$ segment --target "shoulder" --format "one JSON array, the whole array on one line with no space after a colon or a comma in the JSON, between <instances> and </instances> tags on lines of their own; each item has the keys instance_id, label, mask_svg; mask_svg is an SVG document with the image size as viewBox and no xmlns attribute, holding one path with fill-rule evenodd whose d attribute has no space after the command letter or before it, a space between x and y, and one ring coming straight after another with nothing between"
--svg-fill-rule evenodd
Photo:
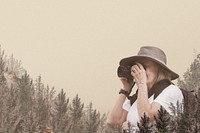
<instances>
[{"instance_id":1,"label":"shoulder","mask_svg":"<svg viewBox=\"0 0 200 133\"><path fill-rule=\"evenodd\" d=\"M181 92L180 88L175 85L172 84L170 85L163 90L165 91L169 92L167 91L172 92Z\"/></svg>"},{"instance_id":2,"label":"shoulder","mask_svg":"<svg viewBox=\"0 0 200 133\"><path fill-rule=\"evenodd\" d=\"M168 100L174 100L172 99L176 100L180 100L183 99L183 95L181 89L178 87L174 85L168 85L170 86L166 87L156 99L158 98L158 99L162 97L162 98L166 98L166 96Z\"/></svg>"},{"instance_id":3,"label":"shoulder","mask_svg":"<svg viewBox=\"0 0 200 133\"><path fill-rule=\"evenodd\" d=\"M170 108L171 104L172 105L176 106L178 101L178 103L181 103L183 102L183 96L182 92L179 87L178 87L174 85L170 85L164 89L158 96L154 101L155 102L156 102L163 106L167 111L168 112L171 114L173 114Z\"/></svg>"}]
</instances>

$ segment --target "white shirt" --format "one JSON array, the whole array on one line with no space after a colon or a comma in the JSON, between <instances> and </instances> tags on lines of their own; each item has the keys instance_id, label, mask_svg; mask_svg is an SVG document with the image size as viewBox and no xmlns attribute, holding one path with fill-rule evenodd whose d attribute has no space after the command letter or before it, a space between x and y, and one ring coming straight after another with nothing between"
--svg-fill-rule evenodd
<instances>
[{"instance_id":1,"label":"white shirt","mask_svg":"<svg viewBox=\"0 0 200 133\"><path fill-rule=\"evenodd\" d=\"M177 86L173 85L170 85L162 91L156 98L155 100L153 95L148 99L151 105L152 102L156 102L163 106L164 109L171 115L173 115L171 109L170 110L171 102L175 107L177 106L177 102L182 103L183 101L183 95L181 91ZM127 111L128 111L127 120L132 126L137 128L137 122L139 122L139 117L137 109L137 99L132 105L131 107L130 103L130 100L127 99L124 103L123 105L123 109Z\"/></svg>"}]
</instances>

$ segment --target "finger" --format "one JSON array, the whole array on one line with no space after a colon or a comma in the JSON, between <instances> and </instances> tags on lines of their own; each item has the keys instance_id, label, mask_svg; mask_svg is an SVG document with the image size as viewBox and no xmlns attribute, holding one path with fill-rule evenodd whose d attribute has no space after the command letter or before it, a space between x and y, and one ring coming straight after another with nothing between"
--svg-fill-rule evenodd
<instances>
[{"instance_id":1,"label":"finger","mask_svg":"<svg viewBox=\"0 0 200 133\"><path fill-rule=\"evenodd\" d=\"M136 65L134 65L130 68L132 69L130 70L135 72L137 70L138 66Z\"/></svg>"},{"instance_id":2,"label":"finger","mask_svg":"<svg viewBox=\"0 0 200 133\"><path fill-rule=\"evenodd\" d=\"M134 69L133 71L132 69L131 74L134 78L135 73Z\"/></svg>"},{"instance_id":3,"label":"finger","mask_svg":"<svg viewBox=\"0 0 200 133\"><path fill-rule=\"evenodd\" d=\"M135 73L135 69L134 66L131 70L131 72Z\"/></svg>"},{"instance_id":4,"label":"finger","mask_svg":"<svg viewBox=\"0 0 200 133\"><path fill-rule=\"evenodd\" d=\"M136 72L139 72L140 70L139 66L136 64L135 66L134 64L132 70Z\"/></svg>"},{"instance_id":5,"label":"finger","mask_svg":"<svg viewBox=\"0 0 200 133\"><path fill-rule=\"evenodd\" d=\"M135 79L136 73L136 71L134 67L131 71L131 75L135 78L132 79Z\"/></svg>"},{"instance_id":6,"label":"finger","mask_svg":"<svg viewBox=\"0 0 200 133\"><path fill-rule=\"evenodd\" d=\"M140 70L144 70L144 68L142 64L140 63L136 63Z\"/></svg>"}]
</instances>

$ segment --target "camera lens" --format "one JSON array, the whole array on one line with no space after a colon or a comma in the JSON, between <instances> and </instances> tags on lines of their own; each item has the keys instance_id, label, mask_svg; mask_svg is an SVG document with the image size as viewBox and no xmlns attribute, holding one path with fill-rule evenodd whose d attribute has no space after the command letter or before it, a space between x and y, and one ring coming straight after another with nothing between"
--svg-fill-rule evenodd
<instances>
[{"instance_id":1,"label":"camera lens","mask_svg":"<svg viewBox=\"0 0 200 133\"><path fill-rule=\"evenodd\" d=\"M133 80L133 78L131 74L131 66L119 66L117 71L118 77L124 77L128 79L129 80Z\"/></svg>"}]
</instances>

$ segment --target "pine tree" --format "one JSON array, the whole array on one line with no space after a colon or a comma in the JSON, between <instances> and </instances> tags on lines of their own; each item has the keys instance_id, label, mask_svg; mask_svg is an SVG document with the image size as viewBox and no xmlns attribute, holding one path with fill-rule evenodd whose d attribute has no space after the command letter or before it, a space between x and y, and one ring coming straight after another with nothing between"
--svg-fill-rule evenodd
<instances>
[{"instance_id":1,"label":"pine tree","mask_svg":"<svg viewBox=\"0 0 200 133\"><path fill-rule=\"evenodd\" d=\"M200 131L200 87L196 95L197 99L197 108L194 116L194 120L195 120L192 126L194 127L192 128L196 130L193 131L196 133L199 131Z\"/></svg>"},{"instance_id":2,"label":"pine tree","mask_svg":"<svg viewBox=\"0 0 200 133\"><path fill-rule=\"evenodd\" d=\"M4 59L5 63L5 67L8 69L6 70L10 72L11 71L15 72L18 77L20 77L25 74L26 70L22 67L22 65L21 61L18 60L14 58L14 57L13 53L9 58L5 57Z\"/></svg>"},{"instance_id":3,"label":"pine tree","mask_svg":"<svg viewBox=\"0 0 200 133\"><path fill-rule=\"evenodd\" d=\"M7 84L6 86L6 82L2 82L0 86L0 120L0 132L13 132L15 129L17 124L21 119L21 113L20 111L21 105L19 101L19 85L18 87L14 87L8 88Z\"/></svg>"},{"instance_id":4,"label":"pine tree","mask_svg":"<svg viewBox=\"0 0 200 133\"><path fill-rule=\"evenodd\" d=\"M53 125L53 118L55 111L55 105L54 100L55 102L55 97L54 97L56 92L55 91L54 87L50 88L48 84L47 87L45 89L45 99L46 103L45 101L46 105L48 119L46 119L47 121L46 120L46 125L47 125L51 127L51 129ZM52 126L51 126L49 125L52 125Z\"/></svg>"},{"instance_id":5,"label":"pine tree","mask_svg":"<svg viewBox=\"0 0 200 133\"><path fill-rule=\"evenodd\" d=\"M28 112L31 108L32 103L33 89L34 91L32 81L29 77L29 74L28 76L27 71L22 77L20 81L19 88L19 100L21 101L19 101L21 105L21 107L20 111L25 114L29 113Z\"/></svg>"},{"instance_id":6,"label":"pine tree","mask_svg":"<svg viewBox=\"0 0 200 133\"><path fill-rule=\"evenodd\" d=\"M13 112L12 102L10 102L11 98L12 98L10 94L10 92L11 91L7 90L6 86L2 86L6 88L1 88L1 93L2 91L0 99L1 100L0 103L1 101L0 110L0 132L7 132L11 130L12 130L14 129L10 129L12 124L11 125L12 121L13 116L12 118L11 116L12 111Z\"/></svg>"},{"instance_id":7,"label":"pine tree","mask_svg":"<svg viewBox=\"0 0 200 133\"><path fill-rule=\"evenodd\" d=\"M106 122L107 116L106 114L103 114L100 119L100 122L99 127L97 133L123 133L123 124L118 125L113 127L109 126Z\"/></svg>"},{"instance_id":8,"label":"pine tree","mask_svg":"<svg viewBox=\"0 0 200 133\"><path fill-rule=\"evenodd\" d=\"M6 55L4 57L4 50L1 49L1 45L0 47L0 132L13 132L17 124L17 123L20 119L20 113L19 96L19 87L16 83L17 86L12 86L8 87L7 82L4 75L7 70L5 61Z\"/></svg>"},{"instance_id":9,"label":"pine tree","mask_svg":"<svg viewBox=\"0 0 200 133\"><path fill-rule=\"evenodd\" d=\"M150 118L146 116L145 112L142 118L141 116L141 118L140 123L137 123L139 129L139 133L151 133L152 132L152 128L153 126L150 121Z\"/></svg>"},{"instance_id":10,"label":"pine tree","mask_svg":"<svg viewBox=\"0 0 200 133\"><path fill-rule=\"evenodd\" d=\"M122 124L112 127L106 127L105 132L102 133L124 133L123 130Z\"/></svg>"},{"instance_id":11,"label":"pine tree","mask_svg":"<svg viewBox=\"0 0 200 133\"><path fill-rule=\"evenodd\" d=\"M21 78L18 85L19 89L18 95L19 107L20 107L19 110L20 113L18 118L17 121L16 126L14 132L26 132L30 130L30 133L33 130L31 126L34 119L29 117L29 116L32 111L33 101L33 90L34 92L32 81L27 73L27 71ZM26 122L28 121L32 121L30 122ZM28 118L29 118L31 119L29 120Z\"/></svg>"},{"instance_id":12,"label":"pine tree","mask_svg":"<svg viewBox=\"0 0 200 133\"><path fill-rule=\"evenodd\" d=\"M84 128L85 128L85 133L97 133L97 130L100 123L100 113L93 109L92 107L92 103L90 103L87 110L86 111L85 117L86 117Z\"/></svg>"},{"instance_id":13,"label":"pine tree","mask_svg":"<svg viewBox=\"0 0 200 133\"><path fill-rule=\"evenodd\" d=\"M69 98L66 98L66 93L64 93L63 88L60 93L58 95L55 100L55 114L54 118L55 116L54 121L54 131L58 133L63 133L66 129L67 126L65 125L69 124L68 111Z\"/></svg>"},{"instance_id":14,"label":"pine tree","mask_svg":"<svg viewBox=\"0 0 200 133\"><path fill-rule=\"evenodd\" d=\"M106 128L106 124L107 126L106 121L106 117L107 119L106 114L103 114L100 118L100 122L99 127L97 132L100 133L104 133Z\"/></svg>"},{"instance_id":15,"label":"pine tree","mask_svg":"<svg viewBox=\"0 0 200 133\"><path fill-rule=\"evenodd\" d=\"M171 117L170 126L170 132L177 133L187 133L192 131L191 126L193 119L193 117L189 118L187 112L186 114L183 110L183 104L180 104L178 101L175 108L175 106L171 104L171 107L170 107L173 114Z\"/></svg>"},{"instance_id":16,"label":"pine tree","mask_svg":"<svg viewBox=\"0 0 200 133\"><path fill-rule=\"evenodd\" d=\"M71 125L71 129L70 133L82 133L83 125L82 120L83 112L84 104L81 103L81 99L79 98L78 93L75 98L72 100L72 104L70 108Z\"/></svg>"},{"instance_id":17,"label":"pine tree","mask_svg":"<svg viewBox=\"0 0 200 133\"><path fill-rule=\"evenodd\" d=\"M199 127L197 126L198 120L195 118L197 118L199 113L198 110L198 103L199 105L198 99L197 97L193 99L192 100L192 96L189 95L184 98L184 111L182 115L179 117L181 118L179 131L184 130L190 132L195 132L194 130ZM183 80L179 79L178 80L178 86L181 88L183 88L191 91L194 90L194 94L198 92L198 90L200 87L200 53L196 55L196 57L191 64L188 70L184 73L183 78ZM181 131L183 132L185 131Z\"/></svg>"},{"instance_id":18,"label":"pine tree","mask_svg":"<svg viewBox=\"0 0 200 133\"><path fill-rule=\"evenodd\" d=\"M170 117L168 112L161 106L160 110L158 110L158 116L153 118L155 118L155 123L156 131L153 132L160 133L169 133L169 125Z\"/></svg>"},{"instance_id":19,"label":"pine tree","mask_svg":"<svg viewBox=\"0 0 200 133\"><path fill-rule=\"evenodd\" d=\"M47 99L45 93L45 89L44 85L41 80L41 76L39 76L35 81L34 88L35 92L34 90L34 99L35 103L34 107L36 114L36 118L35 118L38 122L40 126L44 126L48 125L49 119L50 119L49 116L49 106L48 97Z\"/></svg>"},{"instance_id":20,"label":"pine tree","mask_svg":"<svg viewBox=\"0 0 200 133\"><path fill-rule=\"evenodd\" d=\"M185 72L183 76L183 80L180 79L179 78L177 83L180 88L184 88L188 90L193 90L197 92L200 87L200 81L199 83L200 79L200 53L198 54L197 54L195 59L194 60L191 64L189 69Z\"/></svg>"},{"instance_id":21,"label":"pine tree","mask_svg":"<svg viewBox=\"0 0 200 133\"><path fill-rule=\"evenodd\" d=\"M4 54L4 50L1 49L1 44L0 46L0 82L3 82L4 80L3 72L4 73L5 72L5 68L7 67L5 67Z\"/></svg>"}]
</instances>

